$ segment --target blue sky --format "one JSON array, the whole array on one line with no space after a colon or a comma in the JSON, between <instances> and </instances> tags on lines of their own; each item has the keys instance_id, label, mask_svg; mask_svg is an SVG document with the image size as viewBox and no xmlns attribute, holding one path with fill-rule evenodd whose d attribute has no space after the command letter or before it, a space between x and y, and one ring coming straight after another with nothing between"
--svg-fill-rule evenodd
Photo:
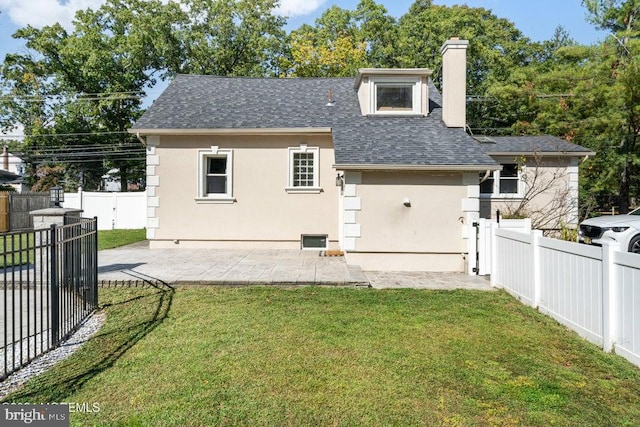
<instances>
[{"instance_id":1,"label":"blue sky","mask_svg":"<svg viewBox=\"0 0 640 427\"><path fill-rule=\"evenodd\" d=\"M434 0L434 3L443 5L466 4L472 7L482 7L492 10L497 16L509 19L527 36L538 41L550 38L558 25L565 27L573 38L581 43L591 44L603 38L604 34L595 30L585 19L585 10L580 0ZM38 27L59 21L69 29L74 12L80 8L98 7L104 0L0 0L0 59L7 53L21 49L21 44L10 37L16 30L29 24ZM327 0L281 0L282 13L290 16L288 28L293 29L304 23L312 23L327 8L333 4L349 9L356 8L358 0L331 1ZM391 15L398 17L407 12L414 0L376 0L387 8Z\"/></svg>"}]
</instances>

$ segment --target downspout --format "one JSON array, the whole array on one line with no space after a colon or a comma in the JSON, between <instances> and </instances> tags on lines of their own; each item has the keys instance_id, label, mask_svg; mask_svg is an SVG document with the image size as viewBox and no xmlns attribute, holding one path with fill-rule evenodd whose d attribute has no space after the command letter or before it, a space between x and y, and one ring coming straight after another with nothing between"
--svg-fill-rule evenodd
<instances>
[{"instance_id":1,"label":"downspout","mask_svg":"<svg viewBox=\"0 0 640 427\"><path fill-rule=\"evenodd\" d=\"M492 172L491 170L487 170L485 173L485 175L481 178L480 183L482 183L486 181L490 176Z\"/></svg>"},{"instance_id":2,"label":"downspout","mask_svg":"<svg viewBox=\"0 0 640 427\"><path fill-rule=\"evenodd\" d=\"M141 143L145 148L147 145L147 143L145 139L141 136L139 132L137 132L136 135L137 138Z\"/></svg>"}]
</instances>

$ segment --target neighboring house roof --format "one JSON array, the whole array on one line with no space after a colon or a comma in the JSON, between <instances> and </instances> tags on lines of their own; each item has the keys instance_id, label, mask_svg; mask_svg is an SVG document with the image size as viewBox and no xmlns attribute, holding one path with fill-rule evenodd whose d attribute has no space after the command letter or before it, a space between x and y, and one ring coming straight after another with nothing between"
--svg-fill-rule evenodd
<instances>
[{"instance_id":1,"label":"neighboring house roof","mask_svg":"<svg viewBox=\"0 0 640 427\"><path fill-rule=\"evenodd\" d=\"M276 129L330 129L333 137L336 165L340 167L365 168L389 167L424 168L496 169L500 167L463 129L446 127L442 121L440 92L429 82L430 116L362 116L357 95L353 88L353 78L291 78L287 79L222 77L195 75L178 75L159 98L149 108L130 131L149 135L165 133L178 134L192 130L225 130L262 129L266 131ZM333 101L333 106L327 106L329 90Z\"/></svg>"},{"instance_id":2,"label":"neighboring house roof","mask_svg":"<svg viewBox=\"0 0 640 427\"><path fill-rule=\"evenodd\" d=\"M534 154L547 155L551 153L555 155L578 156L585 156L596 155L593 151L555 136L547 135L540 135L538 136L482 136L476 137L480 145L485 152L490 155L529 155Z\"/></svg>"},{"instance_id":3,"label":"neighboring house roof","mask_svg":"<svg viewBox=\"0 0 640 427\"><path fill-rule=\"evenodd\" d=\"M0 169L0 184L18 183L22 183L23 182L23 178L19 175L15 174L11 172Z\"/></svg>"}]
</instances>

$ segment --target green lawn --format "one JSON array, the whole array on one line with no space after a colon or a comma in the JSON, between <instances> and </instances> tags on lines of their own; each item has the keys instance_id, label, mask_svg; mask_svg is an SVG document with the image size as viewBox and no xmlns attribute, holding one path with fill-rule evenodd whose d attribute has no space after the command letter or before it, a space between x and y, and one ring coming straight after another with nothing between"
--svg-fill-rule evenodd
<instances>
[{"instance_id":1,"label":"green lawn","mask_svg":"<svg viewBox=\"0 0 640 427\"><path fill-rule=\"evenodd\" d=\"M98 230L98 250L109 249L141 241L146 240L146 229L117 229L115 230Z\"/></svg>"},{"instance_id":2,"label":"green lawn","mask_svg":"<svg viewBox=\"0 0 640 427\"><path fill-rule=\"evenodd\" d=\"M33 233L16 233L12 234L0 234L0 268L11 266L17 266L32 263L35 258L35 248L34 250L35 241Z\"/></svg>"},{"instance_id":3,"label":"green lawn","mask_svg":"<svg viewBox=\"0 0 640 427\"><path fill-rule=\"evenodd\" d=\"M99 404L99 412L72 414L72 425L208 426L213 425L451 425L458 426L497 425L583 426L640 425L640 370L618 356L607 354L534 310L522 305L503 292L376 290L308 287L292 289L257 287L231 288L214 287L167 289L102 289L100 299L108 316L104 328L72 357L8 397L7 402L69 402Z\"/></svg>"}]
</instances>

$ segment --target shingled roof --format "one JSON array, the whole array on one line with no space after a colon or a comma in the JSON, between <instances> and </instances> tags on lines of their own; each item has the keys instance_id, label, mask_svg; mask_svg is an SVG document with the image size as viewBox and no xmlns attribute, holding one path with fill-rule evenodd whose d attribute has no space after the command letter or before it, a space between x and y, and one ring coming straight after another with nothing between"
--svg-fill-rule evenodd
<instances>
[{"instance_id":1,"label":"shingled roof","mask_svg":"<svg viewBox=\"0 0 640 427\"><path fill-rule=\"evenodd\" d=\"M196 75L177 75L171 84L149 108L130 131L151 135L157 130L234 129L331 128L334 144L336 165L356 165L417 166L497 167L495 161L480 148L478 143L461 129L448 129L441 120L441 97L434 85L429 82L430 102L430 113L429 117L403 116L362 116L352 78L294 78L288 79L223 77ZM327 106L329 89L332 95L333 106Z\"/></svg>"},{"instance_id":2,"label":"shingled roof","mask_svg":"<svg viewBox=\"0 0 640 427\"><path fill-rule=\"evenodd\" d=\"M488 144L481 144L467 134L463 129L446 127L442 121L441 94L429 80L429 116L390 116L376 115L362 116L353 78L253 78L194 75L177 75L168 87L135 124L131 131L148 135L169 131L177 133L182 130L303 129L331 128L334 145L336 167L372 167L452 167L463 169L500 168L489 155ZM520 137L512 138L495 138L494 146L505 152L519 152L530 143ZM327 106L329 90L332 96L333 106ZM570 144L576 152L583 148ZM543 147L553 147L548 140Z\"/></svg>"},{"instance_id":3,"label":"shingled roof","mask_svg":"<svg viewBox=\"0 0 640 427\"><path fill-rule=\"evenodd\" d=\"M481 146L486 153L491 155L508 154L528 154L532 153L547 154L551 153L561 155L576 155L583 156L595 154L591 150L576 144L567 141L561 138L549 135L539 135L537 136L492 136L486 137L482 136L476 138L481 142Z\"/></svg>"}]
</instances>

